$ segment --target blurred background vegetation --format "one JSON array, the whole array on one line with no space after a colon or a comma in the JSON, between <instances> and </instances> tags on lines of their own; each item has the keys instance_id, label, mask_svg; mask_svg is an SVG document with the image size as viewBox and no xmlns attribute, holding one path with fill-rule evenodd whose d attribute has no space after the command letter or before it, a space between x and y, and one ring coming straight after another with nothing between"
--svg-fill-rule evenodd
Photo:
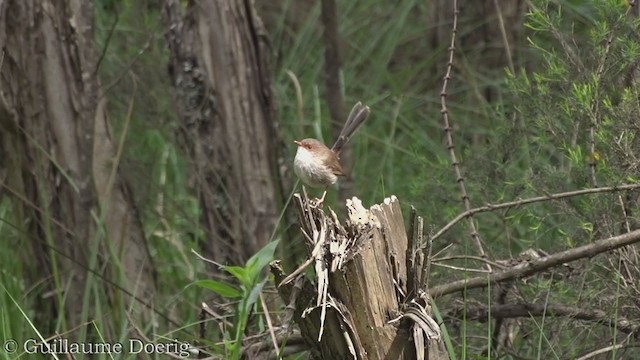
<instances>
[{"instance_id":1,"label":"blurred background vegetation","mask_svg":"<svg viewBox=\"0 0 640 360\"><path fill-rule=\"evenodd\" d=\"M638 21L625 0L461 1L453 75L446 97L453 128L454 143L472 205L478 206L579 189L638 182L638 63L640 56ZM191 252L208 240L199 225L200 208L186 171L190 160L180 152L175 135L181 125L174 105L160 2L152 0L104 0L96 2L96 47L102 54L100 73L116 139L125 134L121 168L138 206L157 272L156 317L136 329L150 338L167 338L207 346L209 352L225 357L231 339L224 318L237 326L238 312L218 313L207 339L198 338L201 304L211 294L201 286L188 286L209 276L206 265ZM343 90L347 107L360 100L371 107L371 117L353 140L355 191L367 207L395 194L406 210L415 205L432 234L464 210L445 142L439 96L448 59L453 9L450 0L338 1ZM458 358L571 359L618 342L625 345L606 353L608 359L636 358L639 336L619 331L615 325L619 319L640 320L638 257L635 248L546 272L516 284L503 301L565 305L604 311L607 320L590 322L570 317L521 317L500 322L509 339L489 340L498 323L466 318L468 304L492 305L497 301L492 288L448 296L437 301L451 344L451 355ZM324 47L318 0L257 1L255 6L266 27L271 46L269 53L279 126L291 162L296 149L291 140L312 135L331 143L329 114L324 83ZM489 258L494 261L519 257L527 248L552 253L638 228L633 209L637 209L637 191L579 197L477 215L474 219ZM61 331L61 316L32 324L27 320L36 318L35 299L51 297L24 279L33 270L22 252L17 214L12 212L11 200L4 196L0 205L0 279L3 289L0 295L0 340L34 338L37 329L46 337ZM480 268L484 265L464 256L476 255L467 224L462 222L434 244L436 258L462 256L433 267L432 285L471 275L458 269ZM126 311L103 299L93 299L98 316L84 318L89 328L109 339L125 339L131 331ZM266 328L261 316L248 317L251 330ZM342 209L344 203L332 192L327 206ZM297 224L280 221L275 237ZM300 109L292 74L300 85L303 105ZM486 350L492 340L497 353ZM136 101L128 122L131 99Z\"/></svg>"}]
</instances>

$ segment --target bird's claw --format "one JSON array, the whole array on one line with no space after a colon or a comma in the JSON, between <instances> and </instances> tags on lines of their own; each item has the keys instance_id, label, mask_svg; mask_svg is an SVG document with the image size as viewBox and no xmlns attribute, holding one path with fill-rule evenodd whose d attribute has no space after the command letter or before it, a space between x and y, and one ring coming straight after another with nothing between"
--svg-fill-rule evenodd
<instances>
[{"instance_id":1,"label":"bird's claw","mask_svg":"<svg viewBox=\"0 0 640 360\"><path fill-rule=\"evenodd\" d=\"M316 198L311 200L311 205L314 207L318 208L322 207L327 191L325 190L322 197L320 198Z\"/></svg>"}]
</instances>

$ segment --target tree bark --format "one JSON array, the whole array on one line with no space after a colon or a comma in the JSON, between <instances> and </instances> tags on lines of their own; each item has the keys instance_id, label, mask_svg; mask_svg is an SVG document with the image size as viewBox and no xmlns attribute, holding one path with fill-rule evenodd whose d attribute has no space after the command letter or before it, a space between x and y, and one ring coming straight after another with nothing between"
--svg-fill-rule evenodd
<instances>
[{"instance_id":1,"label":"tree bark","mask_svg":"<svg viewBox=\"0 0 640 360\"><path fill-rule=\"evenodd\" d=\"M429 299L422 289L426 283L422 275L430 272L414 256L422 252L423 244L408 240L399 203L395 197L385 199L384 203L365 209L356 198L347 201L349 219L342 225L333 213L328 217L322 209L311 206L308 198L294 194L302 230L308 235L309 260L295 272L285 277L278 263L273 263L272 268L281 297L293 312L287 316L298 323L302 336L315 358L330 359L448 359L438 325L431 317ZM304 267L315 266L315 286L304 276Z\"/></svg>"},{"instance_id":2,"label":"tree bark","mask_svg":"<svg viewBox=\"0 0 640 360\"><path fill-rule=\"evenodd\" d=\"M117 176L113 177L113 187L110 195L103 192L107 165L111 163L113 155L111 140L103 136L106 127L104 107L99 104L99 82L96 69L97 53L94 47L94 9L92 3L87 1L15 0L0 2L0 44L4 48L0 85L0 139L2 155L8 175L4 187L11 196L32 255L37 259L31 280L37 282L47 279L43 293L54 292L57 302L38 297L42 320L55 319L56 314L65 313L68 328L80 325L82 305L95 303L92 298L83 303L83 296L87 294L86 281L90 271L103 279L112 278L110 271L118 269L99 265L107 256L109 247L117 248L123 258L110 260L124 263L127 285L115 279L108 281L132 295L136 288L139 296L150 300L154 287L151 262L145 247L144 237L135 212ZM98 266L89 270L91 256L98 256ZM116 296L109 286L104 286L106 296ZM103 214L104 209L104 222L95 222ZM103 225L105 232L97 231Z\"/></svg>"},{"instance_id":3,"label":"tree bark","mask_svg":"<svg viewBox=\"0 0 640 360\"><path fill-rule=\"evenodd\" d=\"M189 170L194 188L200 199L203 227L206 232L206 255L219 263L241 263L267 243L275 227L277 212L276 193L282 189L276 179L277 167L282 161L277 152L278 132L276 126L270 75L265 60L265 45L262 25L255 13L251 1L241 0L206 2L190 2L183 15L178 0L165 0L162 18L169 30L166 35L170 51L170 74L173 80L176 101L181 120L180 143L191 162Z\"/></svg>"}]
</instances>

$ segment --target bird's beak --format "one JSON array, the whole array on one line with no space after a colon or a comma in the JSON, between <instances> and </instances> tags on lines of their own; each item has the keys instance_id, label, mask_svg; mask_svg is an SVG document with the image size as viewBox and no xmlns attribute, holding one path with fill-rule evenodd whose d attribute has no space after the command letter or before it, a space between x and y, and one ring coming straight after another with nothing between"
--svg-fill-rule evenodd
<instances>
[{"instance_id":1,"label":"bird's beak","mask_svg":"<svg viewBox=\"0 0 640 360\"><path fill-rule=\"evenodd\" d=\"M300 141L294 140L294 143L299 146L302 146L302 142Z\"/></svg>"}]
</instances>

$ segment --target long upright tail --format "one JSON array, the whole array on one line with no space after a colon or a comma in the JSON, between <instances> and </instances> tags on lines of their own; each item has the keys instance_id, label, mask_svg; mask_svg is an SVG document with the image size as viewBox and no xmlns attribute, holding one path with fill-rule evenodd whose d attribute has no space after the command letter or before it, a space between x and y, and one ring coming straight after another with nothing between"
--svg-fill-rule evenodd
<instances>
[{"instance_id":1,"label":"long upright tail","mask_svg":"<svg viewBox=\"0 0 640 360\"><path fill-rule=\"evenodd\" d=\"M339 155L342 149L349 141L353 135L364 122L367 118L370 112L369 107L358 102L354 106L350 113L342 130L338 138L332 148L335 153Z\"/></svg>"}]
</instances>

